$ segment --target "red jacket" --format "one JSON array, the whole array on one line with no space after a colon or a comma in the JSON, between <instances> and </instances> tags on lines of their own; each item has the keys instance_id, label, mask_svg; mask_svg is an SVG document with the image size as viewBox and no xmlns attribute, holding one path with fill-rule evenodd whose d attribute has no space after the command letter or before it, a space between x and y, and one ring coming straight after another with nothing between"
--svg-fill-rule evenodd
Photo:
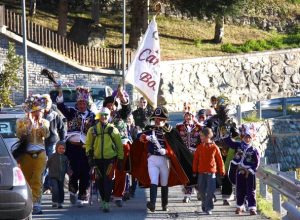
<instances>
[{"instance_id":1,"label":"red jacket","mask_svg":"<svg viewBox=\"0 0 300 220\"><path fill-rule=\"evenodd\" d=\"M222 175L226 174L225 173L225 169L224 165L220 151L218 147L215 143L202 143L197 146L197 149L194 155L193 166L193 173L218 173Z\"/></svg>"}]
</instances>

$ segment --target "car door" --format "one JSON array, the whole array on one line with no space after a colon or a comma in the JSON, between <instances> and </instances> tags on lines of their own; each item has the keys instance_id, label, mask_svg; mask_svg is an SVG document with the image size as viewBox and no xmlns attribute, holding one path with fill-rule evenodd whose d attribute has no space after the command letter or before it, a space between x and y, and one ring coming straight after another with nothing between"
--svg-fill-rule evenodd
<instances>
[{"instance_id":1,"label":"car door","mask_svg":"<svg viewBox=\"0 0 300 220\"><path fill-rule=\"evenodd\" d=\"M16 165L16 164L12 158L12 156L9 152L4 142L2 137L0 135L0 190L11 189L13 186L13 169Z\"/></svg>"}]
</instances>

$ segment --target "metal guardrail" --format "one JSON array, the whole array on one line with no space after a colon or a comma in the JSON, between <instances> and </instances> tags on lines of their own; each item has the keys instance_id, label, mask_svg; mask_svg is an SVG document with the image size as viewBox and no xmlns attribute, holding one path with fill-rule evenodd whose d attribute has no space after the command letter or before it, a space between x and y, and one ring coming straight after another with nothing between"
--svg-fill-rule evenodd
<instances>
[{"instance_id":1,"label":"metal guardrail","mask_svg":"<svg viewBox=\"0 0 300 220\"><path fill-rule=\"evenodd\" d=\"M238 105L237 104L235 113L239 124L241 124L242 118L242 114L243 112L252 111L257 111L257 116L260 120L262 117L262 109L269 109L280 106L282 107L282 115L285 116L287 115L287 111L288 105L299 105L300 103L300 97L297 96L295 97L277 98L273 99L255 102L251 102L240 104L242 105Z\"/></svg>"},{"instance_id":2,"label":"metal guardrail","mask_svg":"<svg viewBox=\"0 0 300 220\"><path fill-rule=\"evenodd\" d=\"M267 196L267 191L266 186L270 186L272 189L273 209L281 214L281 207L285 209L288 213L281 219L288 220L300 220L300 210L296 207L300 207L300 181L296 180L295 175L291 177L286 172L282 172L276 169L280 169L279 164L267 165L264 163L266 162L265 158L262 158L262 162L257 171L256 176L259 179L260 193L265 199ZM281 204L281 195L283 195L289 200Z\"/></svg>"}]
</instances>

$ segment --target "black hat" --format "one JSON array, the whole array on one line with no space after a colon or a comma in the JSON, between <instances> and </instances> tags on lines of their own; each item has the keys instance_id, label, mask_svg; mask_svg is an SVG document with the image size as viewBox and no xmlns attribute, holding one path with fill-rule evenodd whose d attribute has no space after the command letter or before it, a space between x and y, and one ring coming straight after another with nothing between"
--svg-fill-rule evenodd
<instances>
[{"instance_id":1,"label":"black hat","mask_svg":"<svg viewBox=\"0 0 300 220\"><path fill-rule=\"evenodd\" d=\"M200 109L197 115L199 117L201 115L205 115L206 113L206 109Z\"/></svg>"},{"instance_id":2,"label":"black hat","mask_svg":"<svg viewBox=\"0 0 300 220\"><path fill-rule=\"evenodd\" d=\"M116 107L118 106L118 102L116 100L115 102L115 97L113 96L109 96L107 97L106 97L103 103L103 107L107 107L107 104L110 103L114 103Z\"/></svg>"},{"instance_id":3,"label":"black hat","mask_svg":"<svg viewBox=\"0 0 300 220\"><path fill-rule=\"evenodd\" d=\"M160 106L156 108L150 118L151 119L158 118L167 120L165 119L168 119L169 115L169 114L166 108L164 107L160 107Z\"/></svg>"}]
</instances>

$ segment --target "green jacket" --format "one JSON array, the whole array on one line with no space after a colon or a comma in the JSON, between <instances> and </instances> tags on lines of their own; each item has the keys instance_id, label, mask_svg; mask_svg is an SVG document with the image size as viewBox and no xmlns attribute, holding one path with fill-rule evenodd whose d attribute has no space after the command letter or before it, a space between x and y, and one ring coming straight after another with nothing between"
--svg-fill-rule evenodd
<instances>
[{"instance_id":1,"label":"green jacket","mask_svg":"<svg viewBox=\"0 0 300 220\"><path fill-rule=\"evenodd\" d=\"M123 147L118 129L114 127L114 125L109 123L103 128L101 123L100 122L96 124L96 133L94 126L89 128L88 133L87 131L86 146L86 152L88 156L92 150L93 151L94 159L110 159L117 156L118 159L123 159L124 155ZM110 136L108 132L109 128L109 127L113 127L113 129Z\"/></svg>"}]
</instances>

